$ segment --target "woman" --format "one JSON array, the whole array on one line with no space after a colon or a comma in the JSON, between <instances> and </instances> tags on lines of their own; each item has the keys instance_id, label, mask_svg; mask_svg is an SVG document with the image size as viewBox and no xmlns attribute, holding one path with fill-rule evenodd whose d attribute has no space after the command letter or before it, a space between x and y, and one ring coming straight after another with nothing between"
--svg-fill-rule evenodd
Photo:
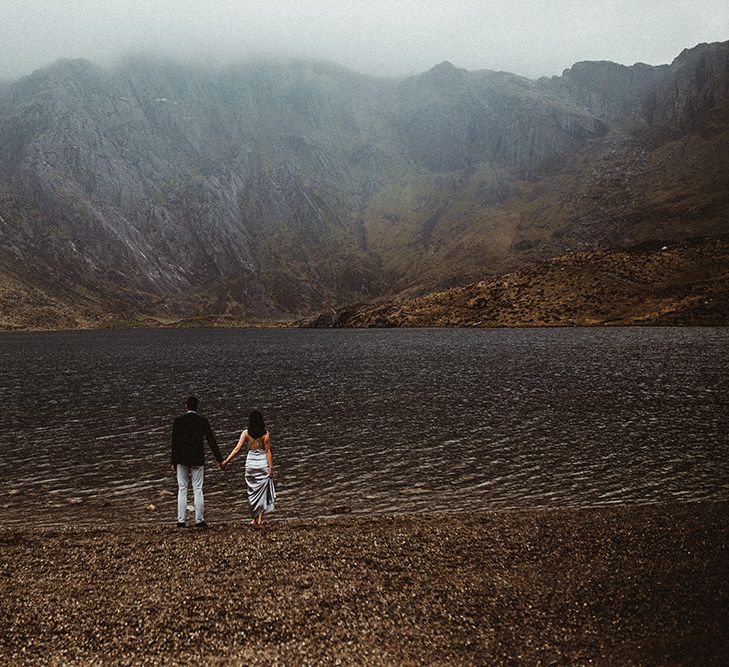
<instances>
[{"instance_id":1,"label":"woman","mask_svg":"<svg viewBox=\"0 0 729 667\"><path fill-rule=\"evenodd\" d=\"M245 471L245 476L248 498L252 517L251 524L259 528L263 523L263 515L273 511L276 495L273 479L273 467L269 433L267 431L262 413L256 409L249 414L248 428L243 431L236 446L220 467L224 468L246 445L247 453Z\"/></svg>"}]
</instances>

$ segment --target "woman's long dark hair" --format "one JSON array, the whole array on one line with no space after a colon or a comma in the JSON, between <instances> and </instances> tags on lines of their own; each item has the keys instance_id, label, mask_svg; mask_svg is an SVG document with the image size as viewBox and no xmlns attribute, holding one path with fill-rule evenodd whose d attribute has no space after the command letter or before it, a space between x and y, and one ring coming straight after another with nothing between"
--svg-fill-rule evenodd
<instances>
[{"instance_id":1,"label":"woman's long dark hair","mask_svg":"<svg viewBox=\"0 0 729 667\"><path fill-rule=\"evenodd\" d=\"M267 433L264 419L262 413L258 410L255 409L250 412L248 423L248 433L251 438L256 439L260 438Z\"/></svg>"}]
</instances>

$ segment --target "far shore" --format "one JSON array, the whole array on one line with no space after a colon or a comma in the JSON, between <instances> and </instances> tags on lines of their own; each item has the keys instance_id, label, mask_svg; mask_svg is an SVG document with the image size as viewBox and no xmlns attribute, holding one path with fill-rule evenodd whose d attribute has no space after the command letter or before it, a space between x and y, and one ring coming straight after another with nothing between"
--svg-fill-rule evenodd
<instances>
[{"instance_id":1,"label":"far shore","mask_svg":"<svg viewBox=\"0 0 729 667\"><path fill-rule=\"evenodd\" d=\"M126 527L0 528L0 575L2 579L0 649L4 664L335 664L401 665L406 664L721 664L729 650L729 501L622 507L333 518L274 522L259 532L242 523L220 522L205 531L168 525Z\"/></svg>"},{"instance_id":2,"label":"far shore","mask_svg":"<svg viewBox=\"0 0 729 667\"><path fill-rule=\"evenodd\" d=\"M41 333L64 332L104 331L186 330L191 329L209 330L220 329L301 329L324 330L380 330L384 329L421 330L441 329L446 330L460 329L501 330L551 329L610 328L632 328L636 329L667 328L683 329L690 328L725 328L729 326L726 322L704 324L668 322L624 323L618 322L613 323L547 324L530 324L516 325L510 324L482 326L469 324L448 326L381 325L359 326L310 326L308 320L286 321L276 321L252 324L223 322L215 323L200 323L188 320L167 323L151 324L136 322L124 322L94 326L62 327L5 327L0 324L0 334L11 333Z\"/></svg>"},{"instance_id":3,"label":"far shore","mask_svg":"<svg viewBox=\"0 0 729 667\"><path fill-rule=\"evenodd\" d=\"M133 319L107 320L75 326L36 326L32 327L18 326L10 326L0 323L0 333L45 332L68 331L102 331L180 329L264 329L299 328L298 322L289 320L283 321L276 320L253 322L238 320L231 321L225 320L217 320L205 317L188 319L151 321L153 320Z\"/></svg>"}]
</instances>

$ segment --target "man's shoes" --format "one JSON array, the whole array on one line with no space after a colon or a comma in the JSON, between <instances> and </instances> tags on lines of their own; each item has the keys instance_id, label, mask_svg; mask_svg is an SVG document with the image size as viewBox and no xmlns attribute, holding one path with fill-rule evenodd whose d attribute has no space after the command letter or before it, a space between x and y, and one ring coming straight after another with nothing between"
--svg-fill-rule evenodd
<instances>
[{"instance_id":1,"label":"man's shoes","mask_svg":"<svg viewBox=\"0 0 729 667\"><path fill-rule=\"evenodd\" d=\"M195 523L195 527L199 529L207 529L209 528L208 524L204 521L197 523Z\"/></svg>"},{"instance_id":2,"label":"man's shoes","mask_svg":"<svg viewBox=\"0 0 729 667\"><path fill-rule=\"evenodd\" d=\"M178 522L177 524L177 528L185 528L186 526L187 525L183 522Z\"/></svg>"}]
</instances>

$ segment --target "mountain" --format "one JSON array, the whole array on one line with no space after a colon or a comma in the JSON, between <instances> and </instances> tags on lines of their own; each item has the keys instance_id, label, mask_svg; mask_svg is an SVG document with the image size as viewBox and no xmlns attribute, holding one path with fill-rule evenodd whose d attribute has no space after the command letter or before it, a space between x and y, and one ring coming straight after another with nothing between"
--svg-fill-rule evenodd
<instances>
[{"instance_id":1,"label":"mountain","mask_svg":"<svg viewBox=\"0 0 729 667\"><path fill-rule=\"evenodd\" d=\"M81 60L63 60L0 88L0 328L99 326L197 321L252 323L305 316L346 303L421 294L496 277L561 255L661 245L725 235L729 202L729 41L686 49L669 65L628 67L606 62L579 62L559 76L532 80L501 72L467 71L445 62L420 75L399 79L368 77L334 65L303 61L253 61L216 69L151 58L131 58L108 70Z\"/></svg>"},{"instance_id":2,"label":"mountain","mask_svg":"<svg viewBox=\"0 0 729 667\"><path fill-rule=\"evenodd\" d=\"M646 325L729 326L729 241L711 240L667 246L654 250L622 250L582 252L552 259L495 279L428 294L420 297L367 304L357 304L333 309L301 322L301 326L313 328L440 327Z\"/></svg>"}]
</instances>

